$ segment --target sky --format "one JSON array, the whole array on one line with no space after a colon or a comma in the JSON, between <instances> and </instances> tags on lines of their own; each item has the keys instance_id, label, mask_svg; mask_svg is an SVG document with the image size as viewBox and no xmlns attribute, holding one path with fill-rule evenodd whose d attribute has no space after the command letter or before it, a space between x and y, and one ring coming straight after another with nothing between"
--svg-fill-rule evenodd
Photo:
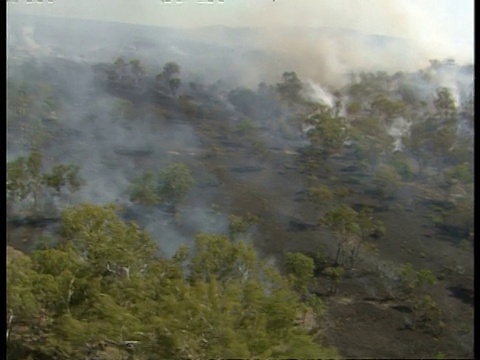
<instances>
[{"instance_id":1,"label":"sky","mask_svg":"<svg viewBox=\"0 0 480 360\"><path fill-rule=\"evenodd\" d=\"M385 35L415 40L427 46L452 47L452 52L456 52L455 46L462 48L458 52L466 52L473 58L474 26L474 0L243 0L213 0L213 4L201 4L209 0L165 0L45 0L41 3L31 0L30 4L25 0L10 0L7 4L8 12L104 20L162 26L187 27L222 25L233 27L251 26L266 27L273 29L287 26L328 27L353 29L368 34Z\"/></svg>"}]
</instances>

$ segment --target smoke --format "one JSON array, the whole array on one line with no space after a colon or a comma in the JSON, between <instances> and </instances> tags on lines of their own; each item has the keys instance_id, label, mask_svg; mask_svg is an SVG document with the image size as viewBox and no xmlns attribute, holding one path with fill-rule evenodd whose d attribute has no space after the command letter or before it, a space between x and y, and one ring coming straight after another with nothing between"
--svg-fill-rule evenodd
<instances>
[{"instance_id":1,"label":"smoke","mask_svg":"<svg viewBox=\"0 0 480 360\"><path fill-rule=\"evenodd\" d=\"M11 23L10 33L28 45L36 62L31 66L9 65L10 77L29 82L36 70L55 83L64 108L59 109L59 122L64 134L49 145L46 156L47 167L59 163L74 163L80 166L86 184L76 195L75 201L101 204L111 202L129 205L128 186L136 176L146 170L156 171L174 161L181 161L194 165L193 156L203 156L206 150L189 118L178 113L159 113L147 105L148 101L121 101L119 96L110 95L98 83L91 66L100 62L111 63L121 55L125 60L138 59L145 67L148 78L153 79L167 61L176 61L180 65L182 85L178 94L191 94L201 105L222 108L226 124L245 115L227 101L227 93L236 86L244 86L254 89L262 82L274 84L280 81L282 72L295 71L300 79L306 79L306 92L312 101L334 107L335 97L331 94L343 86L351 72L366 71L405 71L428 67L430 58L437 57L435 52L421 46L421 41L406 35L412 34L412 22L400 5L380 3L376 9L369 2L370 16L396 28L386 35L377 29L358 26L354 29L339 28L339 24L358 21L351 15L362 6L359 1L351 1L348 6L328 2L322 14L312 12L311 17L301 19L295 8L280 5L268 13L238 13L248 26L243 28L213 27L192 30L145 27L80 20L48 18L27 18ZM170 254L182 242L192 238L192 228L207 232L221 232L227 228L225 215L212 215L208 205L218 194L217 189L198 187L192 193L189 202L196 205L183 211L183 231L176 225L164 223L167 214L152 210L151 216L144 219L144 225ZM245 146L265 144L268 151L294 149L305 144L298 129L286 124L293 114L279 103L272 89L266 86L257 92L252 118L269 131ZM425 78L416 73L408 74L405 81L422 100L432 96L439 85L451 88L457 104L462 104L471 92L472 74L453 67L437 67L426 71ZM235 176L260 191L275 190L282 194L294 193L303 186L302 181L285 183L274 171L281 171L290 159L276 157L273 172L259 171L257 175ZM403 149L402 138L409 135L411 122L403 118L396 118L388 129L395 152ZM9 144L8 159L19 153L25 155L26 149ZM262 166L267 162L259 156L248 160L245 166ZM40 47L36 41L53 49L51 58L37 51ZM199 177L215 179L215 175L191 166ZM320 27L310 23L315 16L330 20ZM189 81L201 82L199 91L190 91ZM279 208L292 207L292 212L297 211L296 206L278 201ZM225 213L235 211L233 204L224 208ZM445 53L452 54L448 46L444 46ZM458 125L463 131L467 124Z\"/></svg>"},{"instance_id":2,"label":"smoke","mask_svg":"<svg viewBox=\"0 0 480 360\"><path fill-rule=\"evenodd\" d=\"M352 71L411 71L427 66L430 59L441 59L454 56L459 63L473 62L473 3L466 2L452 7L448 1L423 0L422 2L407 0L401 2L377 0L338 0L334 1L306 0L294 4L289 1L261 1L247 0L243 2L212 6L196 6L192 4L166 6L160 2L137 1L133 4L122 0L122 7L110 0L99 3L86 0L80 4L73 1L67 1L47 7L11 7L10 12L32 13L62 17L65 27L71 17L97 19L165 27L153 42L162 44L161 52L157 47L156 56L162 61L174 60L180 62L195 73L214 73L217 78L238 81L239 85L253 87L262 81L271 82L282 73L293 69L303 78L308 78L323 86L340 87L345 80L345 75ZM98 39L100 33L106 44L118 45L133 34L143 36L155 28L144 27L130 30L128 35L122 32L94 31L89 35ZM183 31L190 39L186 44L167 27ZM67 39L62 43L75 44L85 44L89 39ZM135 53L141 58L142 49L136 48Z\"/></svg>"},{"instance_id":3,"label":"smoke","mask_svg":"<svg viewBox=\"0 0 480 360\"><path fill-rule=\"evenodd\" d=\"M22 38L24 42L27 47L33 50L35 50L39 48L39 46L36 42L33 37L35 31L34 27L30 26L26 26L22 28Z\"/></svg>"},{"instance_id":4,"label":"smoke","mask_svg":"<svg viewBox=\"0 0 480 360\"><path fill-rule=\"evenodd\" d=\"M392 123L387 130L387 134L394 138L394 143L393 141L394 148L393 150L394 152L403 150L403 146L402 139L410 136L410 130L412 122L404 119L403 117L399 117L394 119Z\"/></svg>"},{"instance_id":5,"label":"smoke","mask_svg":"<svg viewBox=\"0 0 480 360\"><path fill-rule=\"evenodd\" d=\"M289 1L279 2L264 11L246 9L238 15L244 23L254 23L261 27L262 35L252 44L269 52L275 60L264 66L254 69L255 73L270 77L272 72L277 73L286 69L294 69L302 78L309 78L323 86L341 86L350 71L411 71L427 66L430 59L454 56L459 63L473 62L473 44L458 43L446 29L447 22L432 15L432 8L438 9L440 5L429 2L423 5L413 1L389 2L375 0L367 2L358 0L350 1L306 1L294 6ZM473 42L473 31L471 37Z\"/></svg>"},{"instance_id":6,"label":"smoke","mask_svg":"<svg viewBox=\"0 0 480 360\"><path fill-rule=\"evenodd\" d=\"M309 88L309 96L311 100L328 106L331 108L334 106L335 102L334 96L326 91L326 90L319 85L310 80L307 80L307 84Z\"/></svg>"}]
</instances>

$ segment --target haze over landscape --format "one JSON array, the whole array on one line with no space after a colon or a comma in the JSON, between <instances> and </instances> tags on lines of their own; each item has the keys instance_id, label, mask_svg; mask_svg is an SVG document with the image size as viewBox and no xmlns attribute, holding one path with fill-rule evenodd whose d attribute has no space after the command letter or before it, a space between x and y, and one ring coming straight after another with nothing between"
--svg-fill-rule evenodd
<instances>
[{"instance_id":1,"label":"haze over landscape","mask_svg":"<svg viewBox=\"0 0 480 360\"><path fill-rule=\"evenodd\" d=\"M7 340L10 358L134 359L183 358L379 358L473 358L473 216L474 60L473 1L431 0L414 1L360 0L254 0L194 1L128 0L28 2L20 0L7 2L7 269L8 303Z\"/></svg>"}]
</instances>

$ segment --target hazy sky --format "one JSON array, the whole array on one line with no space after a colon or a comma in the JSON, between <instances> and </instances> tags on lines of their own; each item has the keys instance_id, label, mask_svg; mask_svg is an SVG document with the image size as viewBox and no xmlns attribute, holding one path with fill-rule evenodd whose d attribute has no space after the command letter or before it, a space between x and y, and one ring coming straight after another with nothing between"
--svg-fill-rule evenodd
<instances>
[{"instance_id":1,"label":"hazy sky","mask_svg":"<svg viewBox=\"0 0 480 360\"><path fill-rule=\"evenodd\" d=\"M33 0L31 4L24 0L18 0L16 4L10 0L7 4L8 9L12 12L68 17L97 19L164 26L189 27L214 25L267 27L273 29L285 26L307 26L314 27L323 26L354 29L369 34L389 35L414 40L422 47L424 45L431 48L447 48L452 55L461 54L473 59L474 24L474 0L243 0L214 0L212 4L199 4L209 0L184 0L180 3L175 0L165 3L166 0L53 0L37 3Z\"/></svg>"}]
</instances>

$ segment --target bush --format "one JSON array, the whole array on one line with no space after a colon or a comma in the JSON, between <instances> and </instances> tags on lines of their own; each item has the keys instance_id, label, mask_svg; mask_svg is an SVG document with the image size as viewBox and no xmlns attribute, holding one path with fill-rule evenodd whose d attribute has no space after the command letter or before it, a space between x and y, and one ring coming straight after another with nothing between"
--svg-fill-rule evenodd
<instances>
[{"instance_id":1,"label":"bush","mask_svg":"<svg viewBox=\"0 0 480 360\"><path fill-rule=\"evenodd\" d=\"M305 291L314 276L315 264L312 258L301 253L290 253L290 252L286 254L284 264L287 273L290 277L294 286L295 290L300 291Z\"/></svg>"},{"instance_id":2,"label":"bush","mask_svg":"<svg viewBox=\"0 0 480 360\"><path fill-rule=\"evenodd\" d=\"M413 160L401 153L396 153L393 158L393 165L395 168L397 173L401 176L402 180L407 181L412 181L416 174L416 170L415 165Z\"/></svg>"}]
</instances>

